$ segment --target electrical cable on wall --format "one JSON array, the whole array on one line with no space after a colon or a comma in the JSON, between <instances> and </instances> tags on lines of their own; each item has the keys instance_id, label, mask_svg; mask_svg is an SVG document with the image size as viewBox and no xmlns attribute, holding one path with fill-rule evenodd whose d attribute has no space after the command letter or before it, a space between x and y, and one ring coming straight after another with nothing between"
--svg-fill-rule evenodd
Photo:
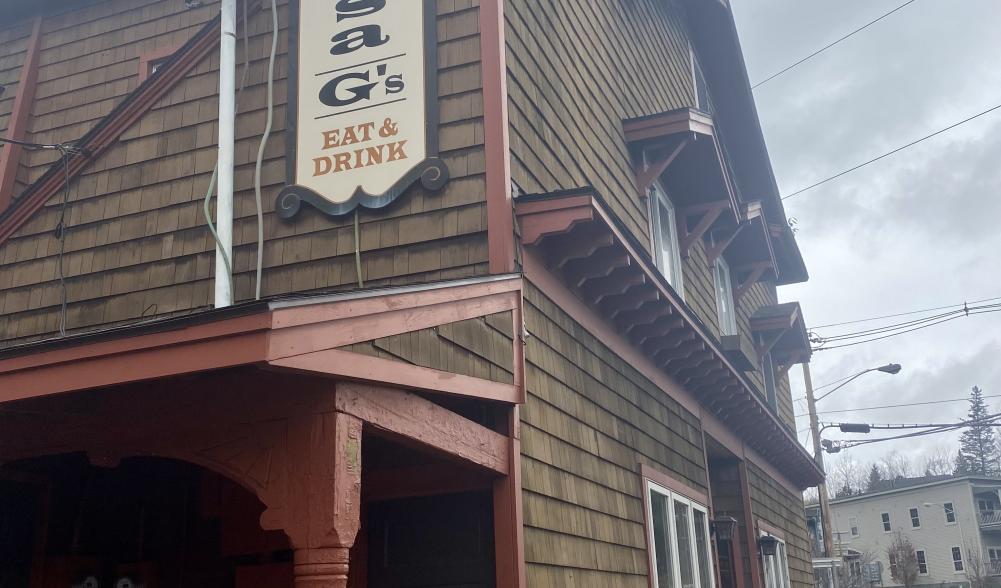
<instances>
[{"instance_id":1,"label":"electrical cable on wall","mask_svg":"<svg viewBox=\"0 0 1001 588\"><path fill-rule=\"evenodd\" d=\"M275 63L278 47L278 20L276 0L271 0L272 24L272 40L268 68L267 93L267 112L265 130L259 146L255 167L255 198L257 218L257 254L255 299L259 301L261 297L263 262L263 247L264 243L261 186L262 165L265 151L273 126L274 101L274 81ZM246 17L246 4L244 4L244 13ZM245 22L245 32L247 27Z\"/></svg>"}]
</instances>

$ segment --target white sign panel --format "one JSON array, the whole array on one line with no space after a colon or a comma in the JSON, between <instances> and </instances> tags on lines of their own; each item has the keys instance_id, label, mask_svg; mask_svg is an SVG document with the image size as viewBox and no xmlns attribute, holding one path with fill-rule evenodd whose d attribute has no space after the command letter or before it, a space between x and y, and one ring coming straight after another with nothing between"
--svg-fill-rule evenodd
<instances>
[{"instance_id":1,"label":"white sign panel","mask_svg":"<svg viewBox=\"0 0 1001 588\"><path fill-rule=\"evenodd\" d=\"M358 207L379 208L390 204L418 179L428 189L439 190L448 179L447 169L437 156L437 94L436 29L434 0L299 0L290 7L297 19L291 40L290 57L293 68L290 77L290 139L295 151L289 150L289 184L279 195L277 209L282 218L292 218L305 202L330 215L346 214Z\"/></svg>"}]
</instances>

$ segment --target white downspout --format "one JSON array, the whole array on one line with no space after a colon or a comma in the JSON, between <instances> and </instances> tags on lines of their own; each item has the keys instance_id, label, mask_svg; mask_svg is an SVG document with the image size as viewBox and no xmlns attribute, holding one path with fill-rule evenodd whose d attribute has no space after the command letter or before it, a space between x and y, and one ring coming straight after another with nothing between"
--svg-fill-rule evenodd
<instances>
[{"instance_id":1,"label":"white downspout","mask_svg":"<svg viewBox=\"0 0 1001 588\"><path fill-rule=\"evenodd\" d=\"M226 260L232 258L235 133L235 107L236 75L235 71L236 31L236 0L221 0L221 25L219 79L218 144L218 190L216 220L218 237L215 267L215 308L230 306L233 302L232 274L227 270Z\"/></svg>"}]
</instances>

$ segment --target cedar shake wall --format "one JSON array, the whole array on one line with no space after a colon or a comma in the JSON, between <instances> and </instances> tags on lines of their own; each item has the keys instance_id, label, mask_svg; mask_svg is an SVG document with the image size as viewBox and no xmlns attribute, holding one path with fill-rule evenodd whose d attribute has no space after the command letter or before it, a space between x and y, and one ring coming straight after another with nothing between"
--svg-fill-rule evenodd
<instances>
[{"instance_id":1,"label":"cedar shake wall","mask_svg":"<svg viewBox=\"0 0 1001 588\"><path fill-rule=\"evenodd\" d=\"M671 3L658 0L588 0L507 0L506 5L511 158L513 179L524 193L541 193L592 185L607 199L611 210L645 248L649 245L646 204L637 194L631 163L622 132L622 120L687 107L695 102L688 45L680 16Z\"/></svg>"},{"instance_id":2,"label":"cedar shake wall","mask_svg":"<svg viewBox=\"0 0 1001 588\"><path fill-rule=\"evenodd\" d=\"M526 350L527 403L522 410L522 458L525 542L529 586L605 586L646 588L647 584L647 559L640 463L645 463L705 492L706 472L699 420L601 343L530 283L525 291L525 317L529 335Z\"/></svg>"},{"instance_id":3,"label":"cedar shake wall","mask_svg":"<svg viewBox=\"0 0 1001 588\"><path fill-rule=\"evenodd\" d=\"M523 193L545 193L591 185L603 196L614 215L645 249L650 243L647 203L637 195L630 157L622 132L622 120L691 106L695 102L685 18L672 3L655 0L618 1L614 0L508 0L505 4L512 178ZM719 334L713 272L706 259L702 241L691 248L690 258L684 261L684 299L715 336ZM759 307L777 303L774 284L758 283L738 304L738 327L744 336L750 338L749 316ZM778 416L793 429L795 425L787 378L779 372ZM764 382L760 371L747 373L764 398Z\"/></svg>"},{"instance_id":4,"label":"cedar shake wall","mask_svg":"<svg viewBox=\"0 0 1001 588\"><path fill-rule=\"evenodd\" d=\"M404 362L414 365L509 384L515 383L512 372L513 354L512 312L503 312L485 317L467 320L356 344L341 348L343 350L381 358Z\"/></svg>"},{"instance_id":5,"label":"cedar shake wall","mask_svg":"<svg viewBox=\"0 0 1001 588\"><path fill-rule=\"evenodd\" d=\"M811 545L805 517L804 503L801 495L792 493L774 481L764 472L753 464L748 462L747 470L754 521L759 519L783 531L785 537L791 582L793 586L807 587L814 585Z\"/></svg>"},{"instance_id":6,"label":"cedar shake wall","mask_svg":"<svg viewBox=\"0 0 1001 588\"><path fill-rule=\"evenodd\" d=\"M214 246L200 209L216 158L218 53L203 61L71 184L64 263L69 304L68 329L92 329L158 315L185 313L211 304ZM440 193L426 194L418 185L387 210L360 213L363 274L366 288L484 275L487 269L481 77L477 2L470 0L438 1L440 146L453 179ZM139 55L185 42L218 13L218 2L187 11L183 2L104 0L44 20L37 95L28 140L53 142L78 139L139 84ZM306 207L291 223L278 220L273 211L275 197L285 180L285 125L287 94L287 4L279 1L280 51L276 62L275 123L262 170L265 237L263 295L356 288L352 216L331 220ZM52 335L58 329L60 289L56 274L59 244L53 233L59 219L60 193L0 247L0 347ZM252 298L256 248L256 220L253 195L254 160L265 121L265 93L271 14L266 10L252 12L250 19L250 67L237 121L234 271L238 301ZM27 159L30 179L39 177L56 156L49 152L34 152ZM21 25L0 31L0 40L21 36ZM237 78L242 77L242 19L240 19Z\"/></svg>"}]
</instances>

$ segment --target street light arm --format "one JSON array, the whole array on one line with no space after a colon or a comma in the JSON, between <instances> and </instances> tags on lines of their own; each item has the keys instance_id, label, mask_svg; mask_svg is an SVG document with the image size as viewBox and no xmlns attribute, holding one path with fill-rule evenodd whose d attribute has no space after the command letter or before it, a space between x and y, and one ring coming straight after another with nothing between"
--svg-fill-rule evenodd
<instances>
[{"instance_id":1,"label":"street light arm","mask_svg":"<svg viewBox=\"0 0 1001 588\"><path fill-rule=\"evenodd\" d=\"M815 402L818 402L829 396L835 392L863 375L873 371L875 371L879 368L871 368L860 372L854 375L831 390L820 396L821 397L816 398Z\"/></svg>"}]
</instances>

